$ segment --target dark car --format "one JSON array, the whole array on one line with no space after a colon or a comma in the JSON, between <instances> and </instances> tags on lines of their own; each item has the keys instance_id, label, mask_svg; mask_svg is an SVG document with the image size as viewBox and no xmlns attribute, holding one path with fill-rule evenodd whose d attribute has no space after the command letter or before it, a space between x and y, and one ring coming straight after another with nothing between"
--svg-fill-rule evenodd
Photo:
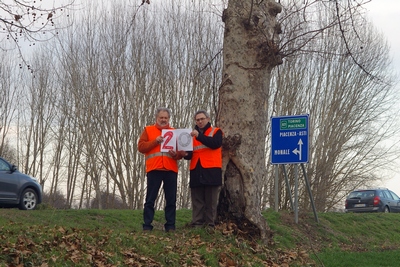
<instances>
[{"instance_id":1,"label":"dark car","mask_svg":"<svg viewBox=\"0 0 400 267\"><path fill-rule=\"evenodd\" d=\"M377 188L373 189L357 190L350 193L346 200L345 205L345 211L348 212L400 212L400 199L395 193L390 190L386 188Z\"/></svg>"},{"instance_id":2,"label":"dark car","mask_svg":"<svg viewBox=\"0 0 400 267\"><path fill-rule=\"evenodd\" d=\"M0 207L17 207L22 210L32 210L36 208L38 204L40 204L42 200L42 188L36 179L32 177L22 173L18 171L16 166L11 164L4 159L0 157Z\"/></svg>"}]
</instances>

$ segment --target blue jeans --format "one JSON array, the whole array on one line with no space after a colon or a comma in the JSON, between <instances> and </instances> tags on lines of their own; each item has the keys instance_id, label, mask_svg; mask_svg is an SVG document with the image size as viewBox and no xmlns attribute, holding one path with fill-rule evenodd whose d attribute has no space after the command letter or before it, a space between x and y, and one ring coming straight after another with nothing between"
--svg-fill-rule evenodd
<instances>
[{"instance_id":1,"label":"blue jeans","mask_svg":"<svg viewBox=\"0 0 400 267\"><path fill-rule=\"evenodd\" d=\"M157 196L162 183L163 183L163 188L165 199L166 206L164 210L166 223L164 225L166 231L173 230L175 229L176 211L177 178L177 173L170 171L159 171L155 170L147 173L147 185L146 198L144 206L144 210L143 215L144 219L143 230L152 230L153 228L152 224L155 210L154 207Z\"/></svg>"}]
</instances>

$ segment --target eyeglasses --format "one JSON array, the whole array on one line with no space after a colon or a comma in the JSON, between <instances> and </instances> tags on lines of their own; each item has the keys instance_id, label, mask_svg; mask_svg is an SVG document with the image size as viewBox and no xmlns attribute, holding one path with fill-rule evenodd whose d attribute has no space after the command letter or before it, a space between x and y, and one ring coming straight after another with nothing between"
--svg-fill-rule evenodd
<instances>
[{"instance_id":1,"label":"eyeglasses","mask_svg":"<svg viewBox=\"0 0 400 267\"><path fill-rule=\"evenodd\" d=\"M204 118L199 118L195 120L198 122L202 121L208 118L202 117Z\"/></svg>"}]
</instances>

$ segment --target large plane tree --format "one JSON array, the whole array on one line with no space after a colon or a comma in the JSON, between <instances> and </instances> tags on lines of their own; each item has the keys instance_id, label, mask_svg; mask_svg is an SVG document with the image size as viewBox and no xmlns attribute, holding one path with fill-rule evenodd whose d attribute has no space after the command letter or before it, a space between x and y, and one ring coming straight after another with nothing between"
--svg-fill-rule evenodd
<instances>
[{"instance_id":1,"label":"large plane tree","mask_svg":"<svg viewBox=\"0 0 400 267\"><path fill-rule=\"evenodd\" d=\"M264 144L267 132L266 127L269 117L267 111L271 70L282 61L278 46L278 38L281 31L276 19L277 14L281 12L281 6L273 1L255 1L231 0L223 14L225 29L223 53L223 65L222 82L219 93L219 106L217 124L224 130L225 138L223 150L223 164L224 186L220 194L219 214L221 219L234 219L242 229L244 225L255 226L255 232L263 238L267 238L268 226L261 214L261 183L265 174L265 151Z\"/></svg>"}]
</instances>

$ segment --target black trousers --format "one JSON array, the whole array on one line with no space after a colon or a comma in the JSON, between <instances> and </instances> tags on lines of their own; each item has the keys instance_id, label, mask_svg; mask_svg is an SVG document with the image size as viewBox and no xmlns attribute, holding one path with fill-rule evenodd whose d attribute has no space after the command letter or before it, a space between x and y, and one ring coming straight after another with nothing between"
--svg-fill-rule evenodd
<instances>
[{"instance_id":1,"label":"black trousers","mask_svg":"<svg viewBox=\"0 0 400 267\"><path fill-rule=\"evenodd\" d=\"M220 186L208 186L204 186L196 187L191 188L192 210L192 220L191 224L194 226L206 225L210 226L214 226L215 224Z\"/></svg>"},{"instance_id":2,"label":"black trousers","mask_svg":"<svg viewBox=\"0 0 400 267\"><path fill-rule=\"evenodd\" d=\"M143 230L153 230L152 221L153 223L155 209L154 208L155 202L158 194L162 183L165 199L166 204L164 209L166 222L164 225L166 231L173 229L175 229L176 211L177 178L177 173L170 171L159 171L155 170L147 173L147 185L146 198L144 206L144 211L143 215L144 219Z\"/></svg>"}]
</instances>

